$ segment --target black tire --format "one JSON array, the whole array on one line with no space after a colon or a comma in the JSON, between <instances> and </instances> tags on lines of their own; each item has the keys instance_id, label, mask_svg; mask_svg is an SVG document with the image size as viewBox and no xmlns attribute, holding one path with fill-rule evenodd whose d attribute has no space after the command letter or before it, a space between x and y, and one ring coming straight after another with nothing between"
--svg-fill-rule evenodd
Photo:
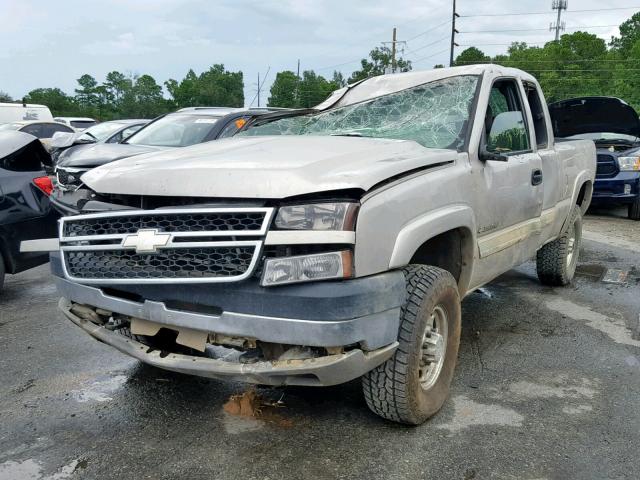
<instances>
[{"instance_id":1,"label":"black tire","mask_svg":"<svg viewBox=\"0 0 640 480\"><path fill-rule=\"evenodd\" d=\"M1 253L0 254L0 291L2 290L4 282L5 272L6 272L5 269L4 261Z\"/></svg>"},{"instance_id":2,"label":"black tire","mask_svg":"<svg viewBox=\"0 0 640 480\"><path fill-rule=\"evenodd\" d=\"M636 221L640 220L640 195L633 203L628 206L628 218Z\"/></svg>"},{"instance_id":3,"label":"black tire","mask_svg":"<svg viewBox=\"0 0 640 480\"><path fill-rule=\"evenodd\" d=\"M389 360L363 376L363 389L366 402L370 409L383 418L404 424L419 425L438 412L447 398L456 363L460 339L461 323L460 299L456 281L449 272L432 266L410 265L404 269L406 279L407 299L401 310L400 325L398 339L399 347ZM428 324L435 324L434 318L443 310L445 315L442 324L446 325L446 333L442 332L440 345L445 348L442 362L438 362L439 368L430 371L436 364L425 365L425 357L430 358L423 350L428 338L436 338L427 332Z\"/></svg>"},{"instance_id":4,"label":"black tire","mask_svg":"<svg viewBox=\"0 0 640 480\"><path fill-rule=\"evenodd\" d=\"M537 252L536 261L536 268L538 277L541 283L550 286L564 286L570 284L574 277L581 245L582 233L582 217L580 208L576 205L571 212L568 226L559 238L542 246Z\"/></svg>"}]
</instances>

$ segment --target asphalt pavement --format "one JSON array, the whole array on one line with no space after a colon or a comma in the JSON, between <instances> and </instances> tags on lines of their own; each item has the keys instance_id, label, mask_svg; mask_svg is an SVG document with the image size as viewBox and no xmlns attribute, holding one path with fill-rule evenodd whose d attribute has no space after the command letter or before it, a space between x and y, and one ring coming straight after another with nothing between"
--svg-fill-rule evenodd
<instances>
[{"instance_id":1,"label":"asphalt pavement","mask_svg":"<svg viewBox=\"0 0 640 480\"><path fill-rule=\"evenodd\" d=\"M0 480L133 479L504 479L532 480L579 479L640 479L640 224L605 211L585 219L585 235L576 284L566 288L550 288L539 285L532 262L511 271L464 299L462 343L451 396L439 414L420 427L400 426L380 419L366 408L358 381L332 388L257 388L265 404L260 418L236 417L225 412L223 406L231 396L246 391L246 385L173 374L141 364L90 338L58 313L56 290L45 266L8 278L0 298Z\"/></svg>"}]
</instances>

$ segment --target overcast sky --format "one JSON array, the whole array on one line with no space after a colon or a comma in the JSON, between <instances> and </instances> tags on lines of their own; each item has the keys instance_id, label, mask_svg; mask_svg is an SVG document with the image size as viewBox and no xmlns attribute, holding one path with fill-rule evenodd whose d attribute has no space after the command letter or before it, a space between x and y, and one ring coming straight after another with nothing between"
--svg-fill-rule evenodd
<instances>
[{"instance_id":1,"label":"overcast sky","mask_svg":"<svg viewBox=\"0 0 640 480\"><path fill-rule=\"evenodd\" d=\"M74 0L0 0L0 89L17 98L38 87L58 87L72 95L78 78L86 72L101 82L110 70L139 74L151 74L159 84L170 78L181 80L190 67L198 73L215 63L223 63L227 69L244 72L246 103L250 103L255 96L258 73L264 75L271 66L262 97L263 105L275 73L285 69L295 70L298 58L302 69L314 69L318 73L330 77L334 68L348 75L372 48L390 40L393 26L398 27L398 40L407 40L404 56L414 62L414 69L428 69L439 63L448 64L450 24L451 8L447 0ZM464 16L458 20L460 52L467 45L477 45L488 54L503 52L511 41L544 42L553 38L547 27L556 19L549 0L457 0L458 12ZM619 33L616 26L640 9L640 0L569 0L569 10L562 13L568 32L587 30L607 39ZM522 13L544 13L503 17L463 17L471 14ZM539 30L486 33L463 33L483 30L522 30ZM606 5L607 11L579 12L575 10L600 9ZM614 8L636 6L638 10Z\"/></svg>"}]
</instances>

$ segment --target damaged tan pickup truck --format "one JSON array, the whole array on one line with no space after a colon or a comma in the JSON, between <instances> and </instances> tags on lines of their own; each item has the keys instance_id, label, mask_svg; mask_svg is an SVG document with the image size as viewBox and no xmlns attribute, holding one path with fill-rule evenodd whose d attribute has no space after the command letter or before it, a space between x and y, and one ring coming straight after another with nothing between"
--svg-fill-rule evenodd
<instances>
[{"instance_id":1,"label":"damaged tan pickup truck","mask_svg":"<svg viewBox=\"0 0 640 480\"><path fill-rule=\"evenodd\" d=\"M536 256L539 280L548 285L568 285L574 274L581 241L581 218L590 203L596 164L595 146L590 140L557 140L537 81L523 71L486 65L379 76L339 90L314 110L274 112L252 121L236 137L177 150L134 157L97 168L81 177L88 194L80 215L62 218L50 261L61 297L60 308L71 321L99 340L146 363L177 372L272 385L330 386L361 377L367 404L375 413L394 421L417 425L438 411L448 395L460 342L462 297L510 269Z\"/></svg>"}]
</instances>

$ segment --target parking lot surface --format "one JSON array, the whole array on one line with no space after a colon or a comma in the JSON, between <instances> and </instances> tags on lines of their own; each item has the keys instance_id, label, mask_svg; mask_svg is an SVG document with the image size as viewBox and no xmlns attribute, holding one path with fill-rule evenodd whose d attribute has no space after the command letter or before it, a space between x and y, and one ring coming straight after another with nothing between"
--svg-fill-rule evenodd
<instances>
[{"instance_id":1,"label":"parking lot surface","mask_svg":"<svg viewBox=\"0 0 640 480\"><path fill-rule=\"evenodd\" d=\"M91 339L57 312L57 294L46 266L8 278L0 299L0 480L31 479L44 480L124 478L315 479L325 478L372 479L446 478L451 479L640 479L640 401L640 225L615 214L598 212L585 218L585 233L577 280L572 287L553 289L539 285L532 262L507 273L463 301L463 337L451 396L440 413L421 427L403 427L380 419L367 409L361 394L359 381L324 389L305 388L257 389L265 404L261 418L234 417L222 409L231 396L247 390L245 385L185 376L145 366Z\"/></svg>"}]
</instances>

